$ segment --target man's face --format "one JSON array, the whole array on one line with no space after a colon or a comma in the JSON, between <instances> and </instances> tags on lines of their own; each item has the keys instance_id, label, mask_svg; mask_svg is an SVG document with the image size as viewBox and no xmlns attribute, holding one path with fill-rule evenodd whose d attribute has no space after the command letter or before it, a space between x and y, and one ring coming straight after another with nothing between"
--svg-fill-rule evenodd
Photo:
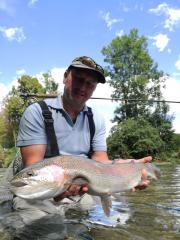
<instances>
[{"instance_id":1,"label":"man's face","mask_svg":"<svg viewBox=\"0 0 180 240\"><path fill-rule=\"evenodd\" d=\"M78 106L83 106L87 100L91 97L93 93L96 88L97 84L98 83L96 74L90 71L79 69L73 69L69 72L65 72L64 77L64 85L65 83L64 93L68 99Z\"/></svg>"}]
</instances>

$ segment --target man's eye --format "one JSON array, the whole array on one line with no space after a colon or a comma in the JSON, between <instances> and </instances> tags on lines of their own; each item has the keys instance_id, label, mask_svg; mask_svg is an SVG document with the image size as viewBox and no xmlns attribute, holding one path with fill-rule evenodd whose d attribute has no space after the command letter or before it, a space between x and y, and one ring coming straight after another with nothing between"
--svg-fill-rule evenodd
<instances>
[{"instance_id":1,"label":"man's eye","mask_svg":"<svg viewBox=\"0 0 180 240\"><path fill-rule=\"evenodd\" d=\"M77 77L76 79L80 82L83 82L85 80L81 77Z\"/></svg>"}]
</instances>

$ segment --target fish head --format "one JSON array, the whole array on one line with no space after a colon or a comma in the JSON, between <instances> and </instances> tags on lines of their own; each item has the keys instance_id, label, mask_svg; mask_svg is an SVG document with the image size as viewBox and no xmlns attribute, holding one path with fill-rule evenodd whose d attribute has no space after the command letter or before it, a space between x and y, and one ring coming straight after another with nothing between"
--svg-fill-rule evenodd
<instances>
[{"instance_id":1,"label":"fish head","mask_svg":"<svg viewBox=\"0 0 180 240\"><path fill-rule=\"evenodd\" d=\"M10 189L15 195L25 199L48 199L56 196L62 193L66 190L67 186L67 179L63 168L59 166L55 165L48 165L40 168L27 167L14 176L10 183L11 183Z\"/></svg>"}]
</instances>

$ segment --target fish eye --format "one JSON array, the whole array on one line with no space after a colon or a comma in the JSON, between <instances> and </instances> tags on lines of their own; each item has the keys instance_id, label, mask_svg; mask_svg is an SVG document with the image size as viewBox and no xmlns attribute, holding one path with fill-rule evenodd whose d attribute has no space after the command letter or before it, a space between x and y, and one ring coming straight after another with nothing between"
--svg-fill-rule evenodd
<instances>
[{"instance_id":1,"label":"fish eye","mask_svg":"<svg viewBox=\"0 0 180 240\"><path fill-rule=\"evenodd\" d=\"M29 177L32 176L34 176L34 174L32 170L30 171L28 171L27 174Z\"/></svg>"}]
</instances>

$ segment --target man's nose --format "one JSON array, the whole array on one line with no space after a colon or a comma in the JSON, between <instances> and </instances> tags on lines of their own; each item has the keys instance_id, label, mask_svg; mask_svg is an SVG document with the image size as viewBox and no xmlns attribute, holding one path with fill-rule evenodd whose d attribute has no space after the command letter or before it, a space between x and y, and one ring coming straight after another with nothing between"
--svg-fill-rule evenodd
<instances>
[{"instance_id":1,"label":"man's nose","mask_svg":"<svg viewBox=\"0 0 180 240\"><path fill-rule=\"evenodd\" d=\"M79 88L83 90L88 89L88 83L86 81L82 81L79 87L81 87Z\"/></svg>"}]
</instances>

